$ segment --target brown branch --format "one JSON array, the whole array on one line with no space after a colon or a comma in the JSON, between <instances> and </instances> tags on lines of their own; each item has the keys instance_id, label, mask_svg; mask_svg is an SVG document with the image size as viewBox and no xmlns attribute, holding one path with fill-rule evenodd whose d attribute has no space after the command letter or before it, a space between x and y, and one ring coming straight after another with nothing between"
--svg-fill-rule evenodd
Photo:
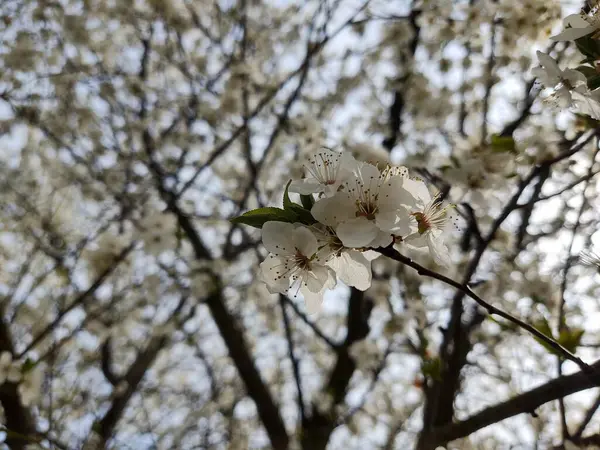
<instances>
[{"instance_id":1,"label":"brown branch","mask_svg":"<svg viewBox=\"0 0 600 450\"><path fill-rule=\"evenodd\" d=\"M597 382L584 371L580 371L574 374L554 379L540 386L504 402L487 408L462 421L449 424L433 430L425 438L426 445L425 450L434 449L451 441L468 436L481 429L511 417L525 413L532 413L540 406L549 402L596 386ZM592 371L600 372L600 361L596 361L593 365L589 366Z\"/></svg>"},{"instance_id":2,"label":"brown branch","mask_svg":"<svg viewBox=\"0 0 600 450\"><path fill-rule=\"evenodd\" d=\"M7 435L5 442L8 447L12 450L24 450L31 441L30 436L35 436L37 432L35 421L29 409L22 404L18 391L18 387L17 383L7 382L0 386L0 403L4 411L6 429L10 431ZM5 352L10 352L15 360L14 351L13 340L9 329L9 325L4 322L4 319L0 318L0 353Z\"/></svg>"},{"instance_id":3,"label":"brown branch","mask_svg":"<svg viewBox=\"0 0 600 450\"><path fill-rule=\"evenodd\" d=\"M123 378L123 382L127 383L124 392L117 392L110 407L106 413L98 423L97 426L98 433L101 439L101 446L106 447L107 442L111 439L117 424L124 412L131 398L137 391L140 384L148 369L154 362L159 352L169 340L166 336L160 336L158 337L153 337L143 351L140 352L132 364Z\"/></svg>"},{"instance_id":4,"label":"brown branch","mask_svg":"<svg viewBox=\"0 0 600 450\"><path fill-rule=\"evenodd\" d=\"M402 122L402 116L405 105L404 89L397 89L394 93L394 99L389 111L389 135L383 140L382 144L384 148L391 152L396 143L401 130ZM418 19L422 10L414 9L407 18L411 26L414 35L409 46L410 58L414 58L419 43L420 35L420 28L418 24ZM410 72L395 80L403 86L410 78ZM408 67L410 62L405 62Z\"/></svg>"},{"instance_id":5,"label":"brown branch","mask_svg":"<svg viewBox=\"0 0 600 450\"><path fill-rule=\"evenodd\" d=\"M279 301L282 313L283 320L286 338L288 343L288 353L292 366L294 379L296 384L297 394L297 401L300 414L300 419L302 424L306 419L306 416L301 379L300 374L299 362L295 354L294 343L291 326L286 307L285 296L281 293L279 296Z\"/></svg>"},{"instance_id":6,"label":"brown branch","mask_svg":"<svg viewBox=\"0 0 600 450\"><path fill-rule=\"evenodd\" d=\"M365 338L369 332L368 320L373 306L372 300L365 298L364 292L352 288L348 303L347 326L347 334L344 342L337 350L337 359L333 369L330 374L325 390L333 399L333 405L338 405L344 401L349 382L356 368L356 364L349 352L351 345ZM314 403L312 415L304 421L301 441L302 449L307 450L324 450L334 429L338 424L335 414L319 411Z\"/></svg>"},{"instance_id":7,"label":"brown branch","mask_svg":"<svg viewBox=\"0 0 600 450\"><path fill-rule=\"evenodd\" d=\"M32 340L26 348L17 355L16 358L20 359L40 342L57 327L60 322L65 315L78 306L86 302L110 275L127 256L134 247L134 244L130 244L116 257L114 263L103 271L87 290L78 295L76 299L71 302L66 308L59 312L56 318L49 324L36 336Z\"/></svg>"}]
</instances>

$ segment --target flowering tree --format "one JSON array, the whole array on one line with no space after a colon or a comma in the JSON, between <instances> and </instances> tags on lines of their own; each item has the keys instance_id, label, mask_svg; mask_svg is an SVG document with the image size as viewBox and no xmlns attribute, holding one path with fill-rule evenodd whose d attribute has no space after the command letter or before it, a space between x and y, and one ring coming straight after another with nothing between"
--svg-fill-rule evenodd
<instances>
[{"instance_id":1,"label":"flowering tree","mask_svg":"<svg viewBox=\"0 0 600 450\"><path fill-rule=\"evenodd\" d=\"M345 448L417 449L582 448L600 444L596 412L600 405L598 256L592 247L598 227L598 164L600 127L598 7L540 0L312 1L8 0L0 3L0 179L2 184L0 246L0 373L1 437L8 448L306 449Z\"/></svg>"}]
</instances>

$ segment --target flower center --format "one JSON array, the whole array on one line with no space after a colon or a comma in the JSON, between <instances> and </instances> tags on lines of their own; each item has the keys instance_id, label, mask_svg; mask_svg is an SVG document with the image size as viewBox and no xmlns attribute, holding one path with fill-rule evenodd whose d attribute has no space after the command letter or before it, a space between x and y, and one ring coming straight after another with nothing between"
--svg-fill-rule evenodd
<instances>
[{"instance_id":1,"label":"flower center","mask_svg":"<svg viewBox=\"0 0 600 450\"><path fill-rule=\"evenodd\" d=\"M367 201L363 201L357 200L356 205L357 209L355 215L357 217L365 217L369 220L375 220L375 216L378 211L378 207L376 202Z\"/></svg>"},{"instance_id":2,"label":"flower center","mask_svg":"<svg viewBox=\"0 0 600 450\"><path fill-rule=\"evenodd\" d=\"M306 167L307 171L320 183L324 185L331 185L335 184L338 174L340 157L330 155L324 152L321 152L315 155L314 159L309 160L310 166Z\"/></svg>"},{"instance_id":3,"label":"flower center","mask_svg":"<svg viewBox=\"0 0 600 450\"><path fill-rule=\"evenodd\" d=\"M416 219L418 232L421 235L430 230L435 229L441 230L448 220L447 210L455 205L448 205L443 208L440 197L438 193L423 210L411 213L411 215Z\"/></svg>"},{"instance_id":4,"label":"flower center","mask_svg":"<svg viewBox=\"0 0 600 450\"><path fill-rule=\"evenodd\" d=\"M302 270L310 270L310 258L309 258L302 253L298 248L295 248L296 252L294 256L294 265L298 268Z\"/></svg>"},{"instance_id":5,"label":"flower center","mask_svg":"<svg viewBox=\"0 0 600 450\"><path fill-rule=\"evenodd\" d=\"M416 219L418 227L418 232L419 234L423 234L432 227L431 223L425 215L425 214L421 212L418 212L410 214Z\"/></svg>"}]
</instances>

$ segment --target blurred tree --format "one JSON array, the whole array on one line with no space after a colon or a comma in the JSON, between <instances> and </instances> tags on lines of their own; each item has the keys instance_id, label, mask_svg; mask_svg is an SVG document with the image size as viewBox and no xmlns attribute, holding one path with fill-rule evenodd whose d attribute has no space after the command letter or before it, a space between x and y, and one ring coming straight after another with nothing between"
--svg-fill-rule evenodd
<instances>
[{"instance_id":1,"label":"blurred tree","mask_svg":"<svg viewBox=\"0 0 600 450\"><path fill-rule=\"evenodd\" d=\"M583 448L600 444L598 409L599 288L594 254L585 266L576 259L598 229L598 122L542 100L532 72L536 48L573 67L583 59L573 43L550 41L562 18L583 5L542 0L303 1L111 0L5 0L0 3L0 185L0 398L4 444L9 448L259 449L434 449ZM340 285L326 297L322 312L310 316L297 298L270 294L256 274L265 254L258 231L227 220L248 210L280 203L285 183L300 176L306 156L323 146L350 151L360 160L401 163L436 187L462 217L461 231L447 237L453 264L441 269L426 255L415 255L416 264L392 253L374 260L372 286L364 292ZM565 361L564 354L472 300L474 296L526 323L579 357ZM458 282L459 290L427 275L431 269Z\"/></svg>"}]
</instances>

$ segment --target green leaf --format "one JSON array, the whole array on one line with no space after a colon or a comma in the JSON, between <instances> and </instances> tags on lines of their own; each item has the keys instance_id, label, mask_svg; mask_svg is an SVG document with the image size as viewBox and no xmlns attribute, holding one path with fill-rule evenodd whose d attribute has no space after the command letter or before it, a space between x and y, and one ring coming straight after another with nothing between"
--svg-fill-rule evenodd
<instances>
[{"instance_id":1,"label":"green leaf","mask_svg":"<svg viewBox=\"0 0 600 450\"><path fill-rule=\"evenodd\" d=\"M515 153L517 152L514 139L510 136L492 135L491 138L491 147L492 151L497 152L504 152Z\"/></svg>"},{"instance_id":2,"label":"green leaf","mask_svg":"<svg viewBox=\"0 0 600 450\"><path fill-rule=\"evenodd\" d=\"M571 329L563 329L560 333L558 340L558 343L562 345L564 348L573 353L575 352L580 343L584 333L584 329L575 328Z\"/></svg>"},{"instance_id":3,"label":"green leaf","mask_svg":"<svg viewBox=\"0 0 600 450\"><path fill-rule=\"evenodd\" d=\"M576 70L583 74L586 78L590 79L590 78L598 75L598 72L592 67L583 65L579 65L575 70Z\"/></svg>"},{"instance_id":4,"label":"green leaf","mask_svg":"<svg viewBox=\"0 0 600 450\"><path fill-rule=\"evenodd\" d=\"M297 221L306 225L311 225L317 222L314 218L309 210L305 209L301 206L296 204L292 204L287 212L292 212L296 217Z\"/></svg>"},{"instance_id":5,"label":"green leaf","mask_svg":"<svg viewBox=\"0 0 600 450\"><path fill-rule=\"evenodd\" d=\"M600 87L600 74L595 73L597 74L596 75L589 78L588 79L587 81L588 87L590 90L594 90Z\"/></svg>"},{"instance_id":6,"label":"green leaf","mask_svg":"<svg viewBox=\"0 0 600 450\"><path fill-rule=\"evenodd\" d=\"M549 338L554 339L553 334L547 319L543 318L534 323L533 325L536 329ZM557 352L549 345L541 339L534 336L534 339L550 352L555 353Z\"/></svg>"},{"instance_id":7,"label":"green leaf","mask_svg":"<svg viewBox=\"0 0 600 450\"><path fill-rule=\"evenodd\" d=\"M288 190L292 180L289 180L285 188L283 198L283 206L285 210L286 210L290 209L293 205L297 205L295 203L290 200Z\"/></svg>"},{"instance_id":8,"label":"green leaf","mask_svg":"<svg viewBox=\"0 0 600 450\"><path fill-rule=\"evenodd\" d=\"M276 221L294 223L297 219L297 215L292 211L287 211L283 209L274 207L266 207L249 211L240 216L230 219L230 223L248 225L257 228L262 228L265 222L272 221Z\"/></svg>"},{"instance_id":9,"label":"green leaf","mask_svg":"<svg viewBox=\"0 0 600 450\"><path fill-rule=\"evenodd\" d=\"M589 58L596 60L600 55L600 50L595 40L589 36L585 36L575 41L577 47L579 51Z\"/></svg>"},{"instance_id":10,"label":"green leaf","mask_svg":"<svg viewBox=\"0 0 600 450\"><path fill-rule=\"evenodd\" d=\"M301 202L304 208L310 211L315 203L314 198L312 195L305 195L301 194L300 196Z\"/></svg>"},{"instance_id":11,"label":"green leaf","mask_svg":"<svg viewBox=\"0 0 600 450\"><path fill-rule=\"evenodd\" d=\"M296 220L295 221L308 225L316 224L316 221L313 217L310 211L314 202L313 196L307 195L301 195L301 199L303 206L297 204L291 201L288 190L292 180L289 180L284 191L283 200L283 205L286 212L294 215Z\"/></svg>"}]
</instances>

